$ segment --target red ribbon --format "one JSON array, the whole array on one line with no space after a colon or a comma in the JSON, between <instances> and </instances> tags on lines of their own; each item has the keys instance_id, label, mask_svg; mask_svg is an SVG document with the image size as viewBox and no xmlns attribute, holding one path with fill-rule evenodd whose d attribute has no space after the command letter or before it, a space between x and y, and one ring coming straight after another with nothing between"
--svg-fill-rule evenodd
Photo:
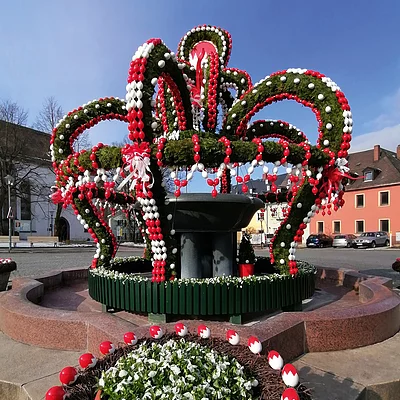
<instances>
[{"instance_id":1,"label":"red ribbon","mask_svg":"<svg viewBox=\"0 0 400 400\"><path fill-rule=\"evenodd\" d=\"M338 192L341 181L345 178L352 180L362 179L364 177L359 177L355 178L348 174L335 167L330 167L324 174L322 178L323 182L319 190L327 195L329 201L331 200L333 192Z\"/></svg>"},{"instance_id":2,"label":"red ribbon","mask_svg":"<svg viewBox=\"0 0 400 400\"><path fill-rule=\"evenodd\" d=\"M63 196L62 198L62 193L60 189L59 189L50 196L52 201L54 204L63 203L64 201Z\"/></svg>"},{"instance_id":3,"label":"red ribbon","mask_svg":"<svg viewBox=\"0 0 400 400\"><path fill-rule=\"evenodd\" d=\"M192 97L195 103L199 106L200 106L201 94L202 82L203 80L201 63L203 59L205 54L205 50L203 48L198 56L196 68L196 86L192 88Z\"/></svg>"}]
</instances>

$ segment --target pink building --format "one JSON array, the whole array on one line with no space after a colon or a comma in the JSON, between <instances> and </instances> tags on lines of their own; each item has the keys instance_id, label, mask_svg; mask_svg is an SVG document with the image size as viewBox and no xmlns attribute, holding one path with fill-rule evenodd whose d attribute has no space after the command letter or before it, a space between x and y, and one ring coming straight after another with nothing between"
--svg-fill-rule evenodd
<instances>
[{"instance_id":1,"label":"pink building","mask_svg":"<svg viewBox=\"0 0 400 400\"><path fill-rule=\"evenodd\" d=\"M350 170L365 178L350 182L346 187L344 196L345 204L343 208L329 215L316 214L311 223L311 233L325 233L329 235L340 233L349 234L353 233L357 235L365 231L384 231L391 234L392 243L400 242L400 144L395 152L380 148L379 144L375 145L374 149L350 154L348 158Z\"/></svg>"}]
</instances>

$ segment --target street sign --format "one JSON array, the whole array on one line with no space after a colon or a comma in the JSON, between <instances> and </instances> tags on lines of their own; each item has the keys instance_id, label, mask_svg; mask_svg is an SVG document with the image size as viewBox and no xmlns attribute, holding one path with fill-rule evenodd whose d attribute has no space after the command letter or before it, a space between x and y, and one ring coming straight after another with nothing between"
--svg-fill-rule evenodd
<instances>
[{"instance_id":1,"label":"street sign","mask_svg":"<svg viewBox=\"0 0 400 400\"><path fill-rule=\"evenodd\" d=\"M12 209L10 206L8 212L7 217L8 219L12 219L14 218Z\"/></svg>"},{"instance_id":2,"label":"street sign","mask_svg":"<svg viewBox=\"0 0 400 400\"><path fill-rule=\"evenodd\" d=\"M258 220L261 221L259 220L264 220L264 213L262 212L258 214Z\"/></svg>"}]
</instances>

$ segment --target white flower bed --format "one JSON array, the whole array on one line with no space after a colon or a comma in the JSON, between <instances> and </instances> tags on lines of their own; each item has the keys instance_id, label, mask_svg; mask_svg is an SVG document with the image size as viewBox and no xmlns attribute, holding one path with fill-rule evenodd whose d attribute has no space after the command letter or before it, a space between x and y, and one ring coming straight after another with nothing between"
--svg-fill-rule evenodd
<instances>
[{"instance_id":1,"label":"white flower bed","mask_svg":"<svg viewBox=\"0 0 400 400\"><path fill-rule=\"evenodd\" d=\"M110 400L133 399L199 399L203 400L212 399L254 399L253 390L258 384L256 380L245 372L243 367L236 360L220 354L207 347L183 339L177 340L170 340L162 345L156 342L149 345L145 342L129 354L120 358L114 366L102 373L98 386L108 395Z\"/></svg>"},{"instance_id":2,"label":"white flower bed","mask_svg":"<svg viewBox=\"0 0 400 400\"><path fill-rule=\"evenodd\" d=\"M208 285L211 284L230 284L241 287L245 283L268 281L273 281L285 279L288 275L283 275L276 273L271 274L256 275L240 278L242 277L230 276L222 276L210 278L191 278L177 279L164 282L165 286L172 284L179 285L185 284L186 285L195 283ZM127 281L133 281L138 283L152 281L148 278L136 273L129 274L106 268L102 266L90 270L90 273L96 276L105 277L113 279L120 280L123 284ZM298 261L299 275L306 273L316 273L316 268L307 262L303 261ZM131 257L129 258L117 258L111 261L111 267L117 266L128 261L137 261L142 260L138 257Z\"/></svg>"}]
</instances>

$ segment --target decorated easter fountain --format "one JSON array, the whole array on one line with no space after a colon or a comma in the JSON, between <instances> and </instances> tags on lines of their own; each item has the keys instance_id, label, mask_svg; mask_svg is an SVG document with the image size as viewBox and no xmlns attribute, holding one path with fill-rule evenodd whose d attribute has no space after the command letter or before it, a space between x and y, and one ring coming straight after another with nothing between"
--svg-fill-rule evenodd
<instances>
[{"instance_id":1,"label":"decorated easter fountain","mask_svg":"<svg viewBox=\"0 0 400 400\"><path fill-rule=\"evenodd\" d=\"M294 309L314 293L314 270L296 260L295 251L312 216L320 211L330 213L344 204L342 179L349 178L346 158L352 131L352 118L348 102L339 87L321 73L305 69L290 69L276 72L254 84L246 71L228 67L232 45L230 34L222 29L209 26L200 26L189 31L179 43L177 55L170 51L160 39L150 39L136 51L129 66L126 100L115 98L103 98L84 104L66 115L52 132L51 149L57 185L53 200L72 207L77 217L92 236L97 248L89 273L89 292L92 297L109 308L137 313L147 313L152 320L165 321L170 317L206 315L217 317L229 316L232 322L241 322L242 315L282 308ZM237 278L236 254L236 232L246 226L254 213L267 202L288 202L288 212L270 245L270 260L280 273ZM136 273L132 259L114 261L118 243L105 219L105 211L118 209L126 213L133 212L143 235L152 265L151 279ZM317 118L319 134L317 144L313 145L299 129L283 121L261 120L251 122L252 117L269 104L286 99L295 101L311 109ZM88 151L74 152L73 144L80 134L102 121L117 119L127 124L130 143L121 148L100 143ZM261 198L249 198L247 183L257 167L263 168L269 192ZM211 194L182 194L195 173L200 173L210 187ZM163 185L161 168L169 167L175 187L174 195L168 195ZM280 193L275 184L280 166L287 170L289 191ZM241 184L243 195L230 194L231 180ZM247 172L241 177L238 166L246 165ZM270 171L267 163L274 163Z\"/></svg>"},{"instance_id":2,"label":"decorated easter fountain","mask_svg":"<svg viewBox=\"0 0 400 400\"><path fill-rule=\"evenodd\" d=\"M343 187L341 181L349 178L346 158L352 131L352 118L348 102L338 86L319 72L303 69L289 69L274 73L254 84L246 71L227 67L232 45L229 33L220 28L204 25L191 30L182 38L176 55L159 39L150 39L136 51L129 68L126 101L116 98L103 98L88 103L69 113L52 132L51 147L57 187L52 200L72 207L77 217L92 236L97 248L88 276L90 296L107 307L137 313L147 313L150 318L166 321L167 317L211 316L215 319L229 316L232 322L241 322L241 315L283 308L292 310L313 294L315 269L296 259L295 251L311 218L320 211L329 214L343 205ZM51 387L45 399L93 399L96 393L96 399L147 398L228 398L292 400L309 398L293 365L284 363L281 355L272 349L265 355L260 340L254 336L246 337L244 346L235 330L228 329L225 339L214 337L208 325L200 324L194 334L181 322L177 322L174 333L164 331L163 326L151 325L148 337L139 338L132 332L126 332L124 339L126 345L119 347L108 341L100 343L100 351L105 357L98 361L91 353L83 354L79 360L81 370L68 366L59 373L62 386ZM288 202L287 213L270 246L270 261L280 273L238 277L236 262L236 232L246 226L254 213L267 202ZM105 219L106 211L119 208L127 214L133 212L143 235L152 267L151 279L139 273L143 259L115 259L117 243ZM319 134L317 144L313 145L301 131L284 121L261 120L249 122L265 106L285 99L294 100L312 110L317 118ZM99 122L115 118L127 124L131 142L122 148L98 144L89 151L74 152L73 145L79 135ZM259 198L249 197L247 183L257 167L263 168L269 192ZM200 173L210 187L211 194L192 194L182 193L195 173ZM161 168L169 167L175 187L173 195L168 195L162 183ZM280 166L288 173L288 192L279 192L275 183ZM230 194L232 179L242 186L243 195ZM238 166L246 165L247 172L241 177Z\"/></svg>"}]
</instances>

